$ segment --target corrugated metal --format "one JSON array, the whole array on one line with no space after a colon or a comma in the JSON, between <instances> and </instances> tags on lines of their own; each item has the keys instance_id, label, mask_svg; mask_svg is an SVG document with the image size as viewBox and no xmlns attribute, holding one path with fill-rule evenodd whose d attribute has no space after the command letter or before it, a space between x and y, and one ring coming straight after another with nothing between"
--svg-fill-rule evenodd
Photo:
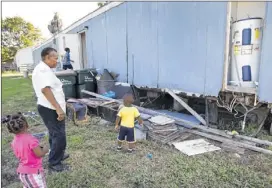
<instances>
[{"instance_id":1,"label":"corrugated metal","mask_svg":"<svg viewBox=\"0 0 272 188\"><path fill-rule=\"evenodd\" d=\"M259 78L259 100L261 101L265 101L271 103L272 103L272 93L271 95L272 89L272 83L271 85L272 77L272 49L271 51L272 43L272 2L267 2L266 13L265 26L263 32L262 48L261 59L260 71Z\"/></svg>"}]
</instances>

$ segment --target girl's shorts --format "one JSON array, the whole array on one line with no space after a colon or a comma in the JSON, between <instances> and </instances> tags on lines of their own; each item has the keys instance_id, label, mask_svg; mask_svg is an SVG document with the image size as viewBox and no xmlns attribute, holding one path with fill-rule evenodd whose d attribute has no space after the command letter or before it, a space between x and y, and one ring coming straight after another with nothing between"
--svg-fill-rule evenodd
<instances>
[{"instance_id":1,"label":"girl's shorts","mask_svg":"<svg viewBox=\"0 0 272 188\"><path fill-rule=\"evenodd\" d=\"M37 174L23 174L19 173L19 177L21 181L23 184L24 188L46 188L46 183L45 176L44 172L40 172Z\"/></svg>"}]
</instances>

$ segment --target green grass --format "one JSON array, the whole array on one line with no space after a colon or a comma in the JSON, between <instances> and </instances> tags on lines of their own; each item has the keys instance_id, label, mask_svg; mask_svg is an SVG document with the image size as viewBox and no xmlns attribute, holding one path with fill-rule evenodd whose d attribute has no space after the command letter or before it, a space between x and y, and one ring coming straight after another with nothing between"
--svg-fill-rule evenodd
<instances>
[{"instance_id":1,"label":"green grass","mask_svg":"<svg viewBox=\"0 0 272 188\"><path fill-rule=\"evenodd\" d=\"M23 76L23 73L16 71L6 71L1 73L3 74L0 76L5 77L10 77L19 76Z\"/></svg>"},{"instance_id":2,"label":"green grass","mask_svg":"<svg viewBox=\"0 0 272 188\"><path fill-rule=\"evenodd\" d=\"M47 174L47 183L49 188L138 188L169 188L192 187L250 187L254 188L263 187L267 188L272 187L272 158L269 156L248 152L244 155L238 157L232 153L221 151L209 153L202 155L187 157L175 149L148 141L137 143L138 150L136 154L131 155L124 152L117 152L111 148L115 146L116 134L113 130L113 127L106 127L98 121L96 117L92 117L89 124L81 127L77 127L69 123L67 125L67 149L70 154L70 158L66 162L72 169L68 172ZM19 111L27 111L31 110L36 111L36 102L33 96L33 92L30 79L15 79L10 78L2 78L2 108L3 114L11 113ZM13 138L3 126L2 133L2 187L16 188L21 186L16 174L17 161L12 152L9 144ZM36 127L30 127L33 132L38 132L46 130L43 125ZM148 153L153 153L153 159L146 158ZM41 144L47 144L47 139L43 139ZM44 160L45 168L47 163L47 156Z\"/></svg>"}]
</instances>

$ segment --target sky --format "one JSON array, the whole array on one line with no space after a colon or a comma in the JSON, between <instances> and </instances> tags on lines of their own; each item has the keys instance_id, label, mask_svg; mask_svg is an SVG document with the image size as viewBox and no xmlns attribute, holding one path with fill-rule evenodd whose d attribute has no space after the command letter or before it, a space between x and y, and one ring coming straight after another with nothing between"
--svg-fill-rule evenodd
<instances>
[{"instance_id":1,"label":"sky","mask_svg":"<svg viewBox=\"0 0 272 188\"><path fill-rule=\"evenodd\" d=\"M6 17L19 16L25 20L32 23L36 27L40 29L44 38L47 39L51 37L51 35L47 27L49 23L53 18L55 12L58 12L61 19L63 23L63 29L98 8L97 2L2 2L2 20Z\"/></svg>"}]
</instances>

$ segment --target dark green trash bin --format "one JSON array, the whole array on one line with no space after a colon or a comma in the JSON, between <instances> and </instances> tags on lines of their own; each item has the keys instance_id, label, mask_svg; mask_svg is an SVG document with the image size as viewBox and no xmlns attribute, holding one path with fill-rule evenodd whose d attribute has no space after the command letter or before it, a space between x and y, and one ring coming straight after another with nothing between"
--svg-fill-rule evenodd
<instances>
[{"instance_id":1,"label":"dark green trash bin","mask_svg":"<svg viewBox=\"0 0 272 188\"><path fill-rule=\"evenodd\" d=\"M73 71L60 71L55 73L58 78L59 78L63 85L63 89L65 96L66 100L70 98L75 98L77 97L76 92L76 78L77 74Z\"/></svg>"},{"instance_id":2,"label":"dark green trash bin","mask_svg":"<svg viewBox=\"0 0 272 188\"><path fill-rule=\"evenodd\" d=\"M89 98L92 96L82 93L81 94L81 90L88 90L86 91L96 92L97 85L95 77L97 75L97 71L94 69L84 69L82 70L77 70L77 82L76 86L77 94L77 98Z\"/></svg>"}]
</instances>

